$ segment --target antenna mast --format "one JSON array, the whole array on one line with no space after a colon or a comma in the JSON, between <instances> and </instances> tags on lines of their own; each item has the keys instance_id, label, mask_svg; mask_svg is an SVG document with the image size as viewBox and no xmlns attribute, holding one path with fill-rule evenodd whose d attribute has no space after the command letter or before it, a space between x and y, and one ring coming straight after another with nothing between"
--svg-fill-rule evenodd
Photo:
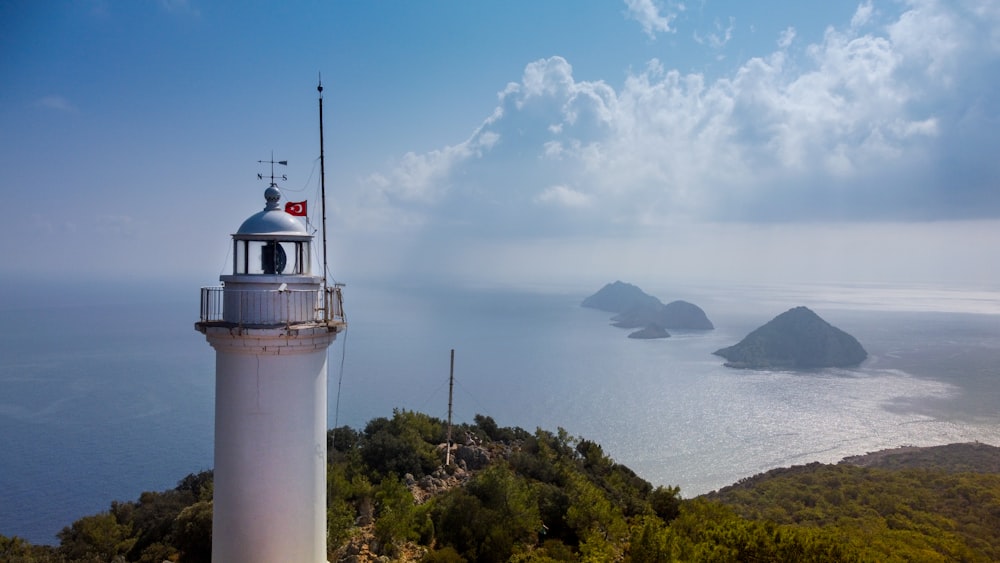
<instances>
[{"instance_id":1,"label":"antenna mast","mask_svg":"<svg viewBox=\"0 0 1000 563\"><path fill-rule=\"evenodd\" d=\"M447 444L446 451L446 467L450 465L451 450L452 442L452 405L454 377L454 366L455 350L451 348L449 387L448 414Z\"/></svg>"},{"instance_id":2,"label":"antenna mast","mask_svg":"<svg viewBox=\"0 0 1000 563\"><path fill-rule=\"evenodd\" d=\"M321 191L322 224L323 272L323 281L324 295L327 284L328 267L327 264L327 243L326 220L325 178L325 166L323 136L323 89L320 76L317 88L319 95L319 121L320 143ZM325 315L329 315L329 310Z\"/></svg>"}]
</instances>

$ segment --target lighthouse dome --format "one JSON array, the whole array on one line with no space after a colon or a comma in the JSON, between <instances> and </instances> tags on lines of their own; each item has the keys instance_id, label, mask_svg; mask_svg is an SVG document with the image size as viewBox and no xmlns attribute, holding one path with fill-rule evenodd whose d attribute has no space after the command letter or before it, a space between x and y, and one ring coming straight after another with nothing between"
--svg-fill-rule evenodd
<instances>
[{"instance_id":1,"label":"lighthouse dome","mask_svg":"<svg viewBox=\"0 0 1000 563\"><path fill-rule=\"evenodd\" d=\"M241 235L256 234L285 235L309 235L302 222L280 208L279 202L281 197L280 190L274 186L269 186L265 192L266 206L263 210L253 215L244 221L236 233Z\"/></svg>"}]
</instances>

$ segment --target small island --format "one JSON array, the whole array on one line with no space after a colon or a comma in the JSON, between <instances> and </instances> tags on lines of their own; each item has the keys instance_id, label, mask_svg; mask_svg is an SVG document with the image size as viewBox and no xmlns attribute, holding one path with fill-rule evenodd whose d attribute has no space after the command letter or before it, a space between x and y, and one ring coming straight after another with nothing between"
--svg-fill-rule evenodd
<instances>
[{"instance_id":1,"label":"small island","mask_svg":"<svg viewBox=\"0 0 1000 563\"><path fill-rule=\"evenodd\" d=\"M689 302L678 300L665 305L657 298L646 293L634 285L620 281L616 281L606 285L597 292L584 300L580 306L616 313L612 320L614 326L627 329L643 328L635 334L646 332L653 325L665 331L669 329L680 330L713 330L714 326L700 307ZM636 336L633 338L649 338L646 336Z\"/></svg>"},{"instance_id":2,"label":"small island","mask_svg":"<svg viewBox=\"0 0 1000 563\"><path fill-rule=\"evenodd\" d=\"M867 358L867 352L853 336L829 324L808 308L800 306L783 313L752 332L736 345L718 350L713 354L726 358L726 367L750 369L813 369L831 367L849 367L858 365Z\"/></svg>"},{"instance_id":3,"label":"small island","mask_svg":"<svg viewBox=\"0 0 1000 563\"><path fill-rule=\"evenodd\" d=\"M670 337L670 333L662 327L654 323L652 323L643 328L633 332L628 335L628 338L635 339L657 339Z\"/></svg>"}]
</instances>

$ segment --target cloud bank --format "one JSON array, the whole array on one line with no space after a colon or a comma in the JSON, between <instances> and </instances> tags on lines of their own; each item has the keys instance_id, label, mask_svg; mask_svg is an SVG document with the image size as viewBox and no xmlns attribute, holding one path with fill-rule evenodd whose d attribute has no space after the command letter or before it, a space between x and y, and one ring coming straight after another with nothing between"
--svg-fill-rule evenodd
<instances>
[{"instance_id":1,"label":"cloud bank","mask_svg":"<svg viewBox=\"0 0 1000 563\"><path fill-rule=\"evenodd\" d=\"M499 106L467 140L431 152L406 154L390 171L369 178L383 204L418 215L450 210L468 215L484 214L492 228L524 231L527 217L544 219L537 228L547 233L583 227L593 231L664 225L676 220L759 222L921 220L997 217L1000 213L996 182L1000 172L991 148L998 145L1000 42L1000 11L996 7L913 1L896 19L881 24L871 3L860 5L849 25L828 28L820 42L797 46L793 28L778 36L774 53L749 59L731 74L710 82L702 75L671 70L655 59L614 87L604 81L577 79L570 61L557 55L528 63L520 80L509 84L498 94ZM650 3L631 2L630 13L647 15Z\"/></svg>"}]
</instances>

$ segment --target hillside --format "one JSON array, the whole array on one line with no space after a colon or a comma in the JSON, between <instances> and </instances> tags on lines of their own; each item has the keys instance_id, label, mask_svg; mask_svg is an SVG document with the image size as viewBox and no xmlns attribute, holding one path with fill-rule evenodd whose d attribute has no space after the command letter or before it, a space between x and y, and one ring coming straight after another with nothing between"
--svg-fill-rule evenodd
<instances>
[{"instance_id":1,"label":"hillside","mask_svg":"<svg viewBox=\"0 0 1000 563\"><path fill-rule=\"evenodd\" d=\"M908 447L851 457L836 465L812 464L772 470L703 497L730 506L742 517L785 525L821 527L841 535L847 543L878 561L1000 561L1000 475L998 471L1000 448L978 443L921 448Z\"/></svg>"},{"instance_id":2,"label":"hillside","mask_svg":"<svg viewBox=\"0 0 1000 563\"><path fill-rule=\"evenodd\" d=\"M390 418L374 418L361 431L343 427L329 431L328 504L329 561L363 563L388 560L409 562L594 561L990 561L1000 556L1000 475L994 471L1000 449L980 444L881 452L851 460L906 465L904 469L812 464L760 474L712 494L685 501L676 487L655 487L606 455L599 444L558 432L499 427L492 418L477 415L474 424L457 425L452 467L443 467L446 426L440 419L397 409ZM143 493L136 501L112 502L107 511L80 519L59 532L60 546L32 546L20 539L0 537L0 561L68 562L87 561L209 561L211 535L212 475L205 473L187 476L171 491ZM958 473L914 465L947 458Z\"/></svg>"},{"instance_id":3,"label":"hillside","mask_svg":"<svg viewBox=\"0 0 1000 563\"><path fill-rule=\"evenodd\" d=\"M839 463L863 467L886 469L922 469L937 470L952 473L966 472L981 473L1000 473L1000 448L977 442L972 443L961 443L929 447L914 447L910 446L890 449L846 458Z\"/></svg>"},{"instance_id":4,"label":"hillside","mask_svg":"<svg viewBox=\"0 0 1000 563\"><path fill-rule=\"evenodd\" d=\"M713 353L727 359L726 366L736 368L763 369L809 369L829 367L847 367L859 364L866 359L867 353L858 341L851 335L831 325L807 308L801 306L786 311L750 333L736 345L718 350Z\"/></svg>"}]
</instances>

